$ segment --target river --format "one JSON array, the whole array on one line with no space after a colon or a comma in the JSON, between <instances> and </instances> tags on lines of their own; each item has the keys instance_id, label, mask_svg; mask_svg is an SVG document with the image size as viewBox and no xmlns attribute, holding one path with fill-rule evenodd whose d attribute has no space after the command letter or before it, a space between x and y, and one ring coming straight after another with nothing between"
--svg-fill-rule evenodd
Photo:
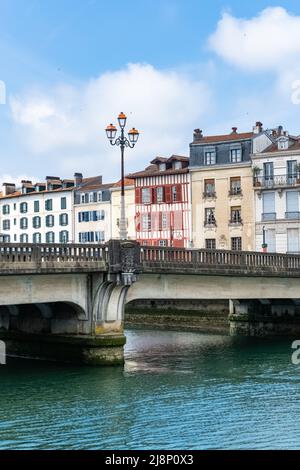
<instances>
[{"instance_id":1,"label":"river","mask_svg":"<svg viewBox=\"0 0 300 470\"><path fill-rule=\"evenodd\" d=\"M31 361L8 360L8 364L0 367L1 393L0 400L0 449L224 449L300 449L300 367L291 363L291 340L269 339L231 338L227 336L168 331L130 330L127 332L126 361L125 368L90 368Z\"/></svg>"}]
</instances>

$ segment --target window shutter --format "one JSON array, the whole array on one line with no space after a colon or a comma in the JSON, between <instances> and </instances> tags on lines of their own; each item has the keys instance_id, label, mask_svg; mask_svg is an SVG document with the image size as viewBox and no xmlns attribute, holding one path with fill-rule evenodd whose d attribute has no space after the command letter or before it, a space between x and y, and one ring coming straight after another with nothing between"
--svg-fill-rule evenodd
<instances>
[{"instance_id":1,"label":"window shutter","mask_svg":"<svg viewBox=\"0 0 300 470\"><path fill-rule=\"evenodd\" d=\"M136 204L140 204L141 202L141 188L136 188L135 191L135 200Z\"/></svg>"},{"instance_id":2,"label":"window shutter","mask_svg":"<svg viewBox=\"0 0 300 470\"><path fill-rule=\"evenodd\" d=\"M171 186L166 186L165 189L165 199L167 203L170 203L171 201Z\"/></svg>"},{"instance_id":3,"label":"window shutter","mask_svg":"<svg viewBox=\"0 0 300 470\"><path fill-rule=\"evenodd\" d=\"M296 227L296 229L287 229L287 238L288 252L293 253L298 253L299 251L299 231Z\"/></svg>"},{"instance_id":4,"label":"window shutter","mask_svg":"<svg viewBox=\"0 0 300 470\"><path fill-rule=\"evenodd\" d=\"M174 229L177 230L182 230L183 220L183 216L182 211L175 211L174 214Z\"/></svg>"},{"instance_id":5,"label":"window shutter","mask_svg":"<svg viewBox=\"0 0 300 470\"><path fill-rule=\"evenodd\" d=\"M263 212L266 213L275 213L275 193L273 192L269 193L267 192L263 194Z\"/></svg>"},{"instance_id":6,"label":"window shutter","mask_svg":"<svg viewBox=\"0 0 300 470\"><path fill-rule=\"evenodd\" d=\"M151 203L154 204L158 201L157 200L156 188L152 188L151 191Z\"/></svg>"},{"instance_id":7,"label":"window shutter","mask_svg":"<svg viewBox=\"0 0 300 470\"><path fill-rule=\"evenodd\" d=\"M288 191L286 192L287 206L287 212L298 212L299 210L299 200L298 191Z\"/></svg>"},{"instance_id":8,"label":"window shutter","mask_svg":"<svg viewBox=\"0 0 300 470\"><path fill-rule=\"evenodd\" d=\"M177 201L180 202L182 201L182 185L176 185Z\"/></svg>"}]
</instances>

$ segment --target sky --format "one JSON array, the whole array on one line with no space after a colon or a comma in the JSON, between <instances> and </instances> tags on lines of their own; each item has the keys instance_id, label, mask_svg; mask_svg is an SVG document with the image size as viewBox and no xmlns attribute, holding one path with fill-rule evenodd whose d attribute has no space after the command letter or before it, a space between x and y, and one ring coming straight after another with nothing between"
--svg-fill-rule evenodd
<instances>
[{"instance_id":1,"label":"sky","mask_svg":"<svg viewBox=\"0 0 300 470\"><path fill-rule=\"evenodd\" d=\"M188 155L194 128L202 128L204 135L229 133L234 125L242 132L250 131L257 120L263 122L265 129L281 125L292 134L300 135L300 0L263 1L211 0L116 0L109 2L102 0L0 0L0 126L1 158L0 182L15 182L24 179L42 180L46 175L70 177L76 172L82 172L85 177L102 173L105 183L117 180L120 174L120 152L107 141L104 129L109 122L117 123L117 115L121 110L128 115L128 128L137 127L141 133L135 149L126 151L126 173L141 170L156 156Z\"/></svg>"}]
</instances>

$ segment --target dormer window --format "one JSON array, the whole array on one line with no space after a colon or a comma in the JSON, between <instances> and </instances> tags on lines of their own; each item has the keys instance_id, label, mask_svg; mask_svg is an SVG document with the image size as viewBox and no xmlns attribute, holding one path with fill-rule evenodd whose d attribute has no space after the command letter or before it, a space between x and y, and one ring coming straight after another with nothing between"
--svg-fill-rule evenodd
<instances>
[{"instance_id":1,"label":"dormer window","mask_svg":"<svg viewBox=\"0 0 300 470\"><path fill-rule=\"evenodd\" d=\"M159 170L161 171L165 171L166 169L166 163L160 163L159 166Z\"/></svg>"},{"instance_id":2,"label":"dormer window","mask_svg":"<svg viewBox=\"0 0 300 470\"><path fill-rule=\"evenodd\" d=\"M289 147L289 141L288 137L281 137L283 138L279 138L277 142L278 146L278 150L287 150Z\"/></svg>"},{"instance_id":3,"label":"dormer window","mask_svg":"<svg viewBox=\"0 0 300 470\"><path fill-rule=\"evenodd\" d=\"M205 165L215 165L216 163L216 151L214 147L206 147L204 151L204 161Z\"/></svg>"},{"instance_id":4,"label":"dormer window","mask_svg":"<svg viewBox=\"0 0 300 470\"><path fill-rule=\"evenodd\" d=\"M182 168L182 162L180 161L175 161L173 164L173 168L176 170L178 170Z\"/></svg>"}]
</instances>

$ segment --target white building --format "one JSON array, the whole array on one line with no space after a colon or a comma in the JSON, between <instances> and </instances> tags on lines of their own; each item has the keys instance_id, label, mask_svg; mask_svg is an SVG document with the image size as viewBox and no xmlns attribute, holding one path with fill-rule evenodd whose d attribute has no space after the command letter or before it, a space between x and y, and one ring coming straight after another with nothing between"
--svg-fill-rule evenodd
<instances>
[{"instance_id":1,"label":"white building","mask_svg":"<svg viewBox=\"0 0 300 470\"><path fill-rule=\"evenodd\" d=\"M276 129L263 131L261 124L254 130L252 162L255 205L255 219L256 249L261 251L264 240L267 245L267 252L292 253L300 253L300 211L299 207L300 175L300 138L289 135L281 126Z\"/></svg>"},{"instance_id":2,"label":"white building","mask_svg":"<svg viewBox=\"0 0 300 470\"><path fill-rule=\"evenodd\" d=\"M111 238L111 194L110 189L113 184L102 184L102 177L87 178L84 184L75 191L74 214L75 236L75 243L100 243L109 241Z\"/></svg>"},{"instance_id":3,"label":"white building","mask_svg":"<svg viewBox=\"0 0 300 470\"><path fill-rule=\"evenodd\" d=\"M74 209L74 189L86 183L81 173L76 173L73 179L68 179L62 180L58 177L54 177L50 176L46 177L46 182L32 184L32 181L22 181L20 190L14 184L4 183L0 199L1 234L4 242L17 243L62 243L75 242Z\"/></svg>"}]
</instances>

